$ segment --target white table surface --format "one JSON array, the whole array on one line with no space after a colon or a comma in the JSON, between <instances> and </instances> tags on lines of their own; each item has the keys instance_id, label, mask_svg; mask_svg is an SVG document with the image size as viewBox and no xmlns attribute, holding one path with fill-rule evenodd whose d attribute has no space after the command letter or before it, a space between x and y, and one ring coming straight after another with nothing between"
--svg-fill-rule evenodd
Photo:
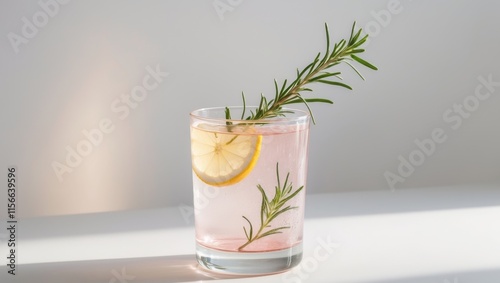
<instances>
[{"instance_id":1,"label":"white table surface","mask_svg":"<svg viewBox=\"0 0 500 283\"><path fill-rule=\"evenodd\" d=\"M187 206L151 210L23 219L18 223L18 263L16 276L8 275L5 263L0 269L0 282L72 283L87 282L143 283L158 282L222 282L226 283L267 282L307 282L436 283L500 283L500 184L477 184L449 187L420 188L392 191L363 192L307 195L304 241L304 256L301 265L285 273L255 277L243 277L211 274L198 267L194 257L194 226ZM7 254L5 238L0 247L2 258Z\"/></svg>"}]
</instances>

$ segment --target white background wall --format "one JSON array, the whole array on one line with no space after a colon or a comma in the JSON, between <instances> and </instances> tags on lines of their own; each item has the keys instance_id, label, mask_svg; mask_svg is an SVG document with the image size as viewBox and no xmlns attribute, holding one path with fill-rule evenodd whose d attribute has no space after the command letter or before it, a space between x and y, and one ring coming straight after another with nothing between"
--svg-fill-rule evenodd
<instances>
[{"instance_id":1,"label":"white background wall","mask_svg":"<svg viewBox=\"0 0 500 283\"><path fill-rule=\"evenodd\" d=\"M414 140L431 138L433 129L441 128L448 138L403 181L396 184L394 189L500 181L500 88L498 84L491 89L491 96L479 103L461 125L443 120L443 114L457 105L474 102L474 92L488 93L487 87L480 88L479 76L500 83L500 36L499 1L414 1L408 0L346 1L227 1L71 1L51 7L53 13L44 20L44 9L35 1L1 1L0 5L0 167L2 188L6 182L6 168L14 164L19 170L19 217L67 214L190 204L192 200L188 113L199 107L240 105L240 92L244 90L251 103L255 103L260 92L273 95L273 78L280 80L293 77L295 68L305 66L325 45L323 23L328 22L334 41L347 35L354 20L372 36L364 57L379 67L379 72L364 70L365 82L349 73L344 77L355 89L351 92L338 88L315 86L316 94L333 98L335 105L313 105L317 123L311 132L308 193L361 190L391 190L384 173L388 171L398 174L399 155L406 159L417 149ZM55 161L64 164L68 146L74 148L85 138L81 131L98 127L101 119L110 119L115 131L105 135L101 143L59 182L51 164ZM148 75L147 66L170 73L126 118L112 111L111 106L123 93L128 94ZM25 27L24 18L40 25L36 32ZM1 217L5 216L6 193L1 193ZM25 39L17 46L11 42L13 33ZM223 13L214 9L214 4L231 8ZM449 119L457 119L458 115L452 112Z\"/></svg>"}]
</instances>

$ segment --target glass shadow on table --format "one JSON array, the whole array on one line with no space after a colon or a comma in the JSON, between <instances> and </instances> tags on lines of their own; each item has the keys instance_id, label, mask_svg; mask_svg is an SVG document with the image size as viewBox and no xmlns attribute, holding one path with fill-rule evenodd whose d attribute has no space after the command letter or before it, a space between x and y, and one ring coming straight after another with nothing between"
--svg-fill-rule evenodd
<instances>
[{"instance_id":1,"label":"glass shadow on table","mask_svg":"<svg viewBox=\"0 0 500 283\"><path fill-rule=\"evenodd\" d=\"M61 283L110 283L139 282L143 283L170 282L186 282L202 280L204 281L255 277L259 276L248 276L228 275L209 272L198 265L194 255L178 255L174 256L155 257L82 261L46 263L18 265L16 268L16 275L12 276L13 282ZM2 279L8 276L6 266L0 268L0 282L11 282Z\"/></svg>"}]
</instances>

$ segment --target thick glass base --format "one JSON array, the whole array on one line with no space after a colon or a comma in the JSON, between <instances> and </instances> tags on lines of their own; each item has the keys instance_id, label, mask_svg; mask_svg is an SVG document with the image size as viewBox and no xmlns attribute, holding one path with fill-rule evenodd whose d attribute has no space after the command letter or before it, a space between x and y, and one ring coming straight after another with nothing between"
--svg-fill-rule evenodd
<instances>
[{"instance_id":1,"label":"thick glass base","mask_svg":"<svg viewBox=\"0 0 500 283\"><path fill-rule=\"evenodd\" d=\"M229 274L253 275L268 274L283 272L298 265L302 258L302 243L290 248L277 251L263 252L230 252L211 249L198 244L196 246L196 256L200 265L212 271Z\"/></svg>"}]
</instances>

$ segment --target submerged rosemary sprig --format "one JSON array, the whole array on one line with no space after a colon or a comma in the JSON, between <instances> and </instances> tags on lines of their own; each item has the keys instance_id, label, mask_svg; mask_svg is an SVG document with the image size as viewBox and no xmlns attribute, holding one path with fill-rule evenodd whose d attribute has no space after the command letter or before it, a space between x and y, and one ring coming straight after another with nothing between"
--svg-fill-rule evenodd
<instances>
[{"instance_id":1,"label":"submerged rosemary sprig","mask_svg":"<svg viewBox=\"0 0 500 283\"><path fill-rule=\"evenodd\" d=\"M289 183L288 181L290 173L287 173L283 186L281 186L279 174L279 166L277 162L276 166L277 184L275 187L275 196L270 201L263 188L260 184L257 187L262 196L260 216L260 227L257 233L253 234L254 230L252 224L248 218L244 216L241 216L249 223L249 227L248 231L244 225L243 228L247 240L248 241L237 249L240 251L253 242L261 238L283 232L280 230L291 228L288 226L284 226L273 228L271 228L271 223L275 218L284 213L298 207L285 206L287 202L296 196L304 187L303 185L294 191L291 182ZM269 229L265 231L268 227Z\"/></svg>"},{"instance_id":2,"label":"submerged rosemary sprig","mask_svg":"<svg viewBox=\"0 0 500 283\"><path fill-rule=\"evenodd\" d=\"M296 78L290 84L286 79L279 88L277 81L274 79L275 91L274 99L268 100L262 93L258 108L254 111L250 111L250 116L245 117L246 102L244 94L242 92L243 105L244 109L241 118L247 120L256 120L284 116L291 111L283 110L283 106L289 104L304 103L310 113L313 123L315 123L314 117L308 103L315 102L334 104L332 100L324 98L307 98L302 95L303 92L312 92L311 88L305 86L312 83L320 83L343 87L352 90L350 86L342 82L341 71L332 72L328 70L332 67L344 63L351 67L361 79L365 79L351 62L355 62L374 70L378 70L375 66L364 60L356 55L364 52L366 50L359 48L366 42L368 35L361 36L362 29L355 31L356 25L354 21L349 39L343 39L334 45L333 50L330 51L330 38L328 26L325 22L326 37L327 43L325 55L321 58L321 53L318 53L314 60L301 71L297 70ZM231 115L228 108L226 108L226 118L230 119Z\"/></svg>"}]
</instances>

